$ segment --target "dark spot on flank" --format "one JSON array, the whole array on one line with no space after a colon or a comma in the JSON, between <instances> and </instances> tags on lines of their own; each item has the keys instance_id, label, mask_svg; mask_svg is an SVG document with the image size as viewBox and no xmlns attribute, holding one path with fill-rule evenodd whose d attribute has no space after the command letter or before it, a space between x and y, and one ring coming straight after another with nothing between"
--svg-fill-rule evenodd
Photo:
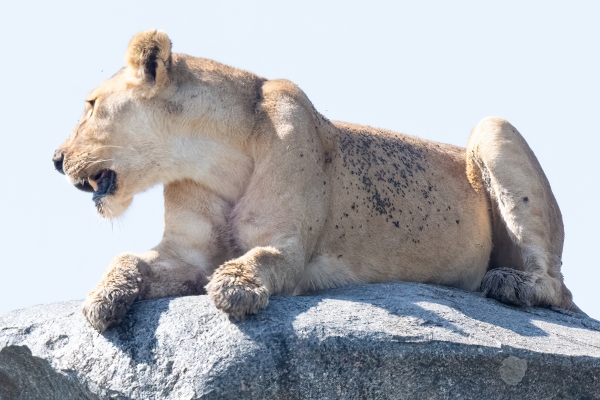
<instances>
[{"instance_id":1,"label":"dark spot on flank","mask_svg":"<svg viewBox=\"0 0 600 400\"><path fill-rule=\"evenodd\" d=\"M459 224L460 221L458 220L456 220L456 224Z\"/></svg>"},{"instance_id":2,"label":"dark spot on flank","mask_svg":"<svg viewBox=\"0 0 600 400\"><path fill-rule=\"evenodd\" d=\"M338 259L342 257L343 255L342 256L341 254L337 256Z\"/></svg>"},{"instance_id":3,"label":"dark spot on flank","mask_svg":"<svg viewBox=\"0 0 600 400\"><path fill-rule=\"evenodd\" d=\"M523 202L528 202L529 201L528 197L523 197Z\"/></svg>"}]
</instances>

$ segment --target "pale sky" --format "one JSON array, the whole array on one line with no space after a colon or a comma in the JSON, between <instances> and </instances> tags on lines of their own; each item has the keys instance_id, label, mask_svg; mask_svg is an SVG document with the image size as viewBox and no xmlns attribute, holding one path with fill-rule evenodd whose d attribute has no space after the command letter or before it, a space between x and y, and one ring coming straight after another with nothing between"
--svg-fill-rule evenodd
<instances>
[{"instance_id":1,"label":"pale sky","mask_svg":"<svg viewBox=\"0 0 600 400\"><path fill-rule=\"evenodd\" d=\"M123 56L129 40L138 31L157 27L169 33L174 51L212 59L271 78L287 78L302 87L319 111L329 118L385 128L438 141L465 146L471 128L486 115L504 116L519 129L537 156L549 180L562 212L566 234L562 271L578 305L591 316L600 319L599 285L600 273L594 251L599 244L597 198L600 193L598 159L600 95L600 1L368 1L306 1L297 2L275 1L191 1L5 2L0 7L3 61L0 65L2 84L0 92L3 150L0 160L3 182L0 191L0 313L44 303L84 298L96 283L112 258L122 252L143 252L160 242L163 224L162 188L158 187L138 196L125 216L111 224L96 216L90 194L78 191L53 169L51 155L74 127L82 111L86 94L124 65Z\"/></svg>"}]
</instances>

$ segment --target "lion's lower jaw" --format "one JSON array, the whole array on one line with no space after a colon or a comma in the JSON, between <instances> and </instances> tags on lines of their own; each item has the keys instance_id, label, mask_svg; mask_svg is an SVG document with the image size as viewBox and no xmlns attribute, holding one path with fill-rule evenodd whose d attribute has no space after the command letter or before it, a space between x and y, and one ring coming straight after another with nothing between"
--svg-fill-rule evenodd
<instances>
[{"instance_id":1,"label":"lion's lower jaw","mask_svg":"<svg viewBox=\"0 0 600 400\"><path fill-rule=\"evenodd\" d=\"M120 200L112 196L108 196L99 200L96 204L96 208L98 213L102 218L113 219L117 218L124 214L127 209L128 209L132 202L133 198L129 198L124 200Z\"/></svg>"}]
</instances>

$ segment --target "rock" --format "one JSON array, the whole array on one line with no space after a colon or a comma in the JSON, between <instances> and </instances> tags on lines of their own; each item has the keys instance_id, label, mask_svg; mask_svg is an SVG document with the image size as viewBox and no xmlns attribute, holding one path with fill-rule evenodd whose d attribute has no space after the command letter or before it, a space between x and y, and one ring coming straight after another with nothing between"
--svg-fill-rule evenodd
<instances>
[{"instance_id":1,"label":"rock","mask_svg":"<svg viewBox=\"0 0 600 400\"><path fill-rule=\"evenodd\" d=\"M565 311L561 313L545 309L516 310L475 293L424 284L391 283L375 285L360 285L325 291L311 296L273 297L266 310L241 322L232 322L212 305L206 296L156 300L136 303L121 326L99 334L88 325L81 314L79 301L38 306L0 316L0 396L1 400L24 399L335 399L482 399L551 398L574 399L600 399L600 322Z\"/></svg>"}]
</instances>

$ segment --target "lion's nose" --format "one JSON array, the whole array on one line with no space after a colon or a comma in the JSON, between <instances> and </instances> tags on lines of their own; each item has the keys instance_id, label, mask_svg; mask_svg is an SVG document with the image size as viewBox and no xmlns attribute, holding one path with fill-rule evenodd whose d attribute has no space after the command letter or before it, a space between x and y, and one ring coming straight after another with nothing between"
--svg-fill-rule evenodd
<instances>
[{"instance_id":1,"label":"lion's nose","mask_svg":"<svg viewBox=\"0 0 600 400\"><path fill-rule=\"evenodd\" d=\"M61 150L56 150L52 159L56 170L60 173L64 175L63 166L64 154Z\"/></svg>"}]
</instances>

